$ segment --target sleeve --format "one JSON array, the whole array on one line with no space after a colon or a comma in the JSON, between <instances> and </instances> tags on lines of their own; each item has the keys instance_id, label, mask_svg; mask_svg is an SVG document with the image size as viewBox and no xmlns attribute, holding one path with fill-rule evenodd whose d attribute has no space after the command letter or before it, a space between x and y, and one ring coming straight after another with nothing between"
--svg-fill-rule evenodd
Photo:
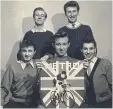
<instances>
[{"instance_id":1,"label":"sleeve","mask_svg":"<svg viewBox=\"0 0 113 109\"><path fill-rule=\"evenodd\" d=\"M28 38L29 32L26 32L23 38L23 40L27 40Z\"/></svg>"},{"instance_id":2,"label":"sleeve","mask_svg":"<svg viewBox=\"0 0 113 109\"><path fill-rule=\"evenodd\" d=\"M14 76L13 71L11 67L10 65L4 74L1 82L1 100L3 100L4 101L6 96L9 94L10 90L13 80Z\"/></svg>"},{"instance_id":3,"label":"sleeve","mask_svg":"<svg viewBox=\"0 0 113 109\"><path fill-rule=\"evenodd\" d=\"M107 64L106 64L105 68L107 79L109 84L112 84L112 66L111 62L107 60Z\"/></svg>"},{"instance_id":4,"label":"sleeve","mask_svg":"<svg viewBox=\"0 0 113 109\"><path fill-rule=\"evenodd\" d=\"M89 27L91 26L87 26L87 36L89 36L93 38L93 33L91 28Z\"/></svg>"}]
</instances>

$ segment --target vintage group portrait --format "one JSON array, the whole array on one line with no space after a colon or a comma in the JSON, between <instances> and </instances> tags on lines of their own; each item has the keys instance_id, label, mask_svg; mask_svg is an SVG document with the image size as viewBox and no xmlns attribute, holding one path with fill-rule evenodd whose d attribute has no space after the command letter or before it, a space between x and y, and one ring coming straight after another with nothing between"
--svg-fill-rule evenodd
<instances>
[{"instance_id":1,"label":"vintage group portrait","mask_svg":"<svg viewBox=\"0 0 113 109\"><path fill-rule=\"evenodd\" d=\"M112 108L112 1L100 1L62 0L57 1L51 0L22 1L19 0L15 1L1 1L1 74L1 104L0 108L36 108L43 109L50 108L59 109L63 108L67 109L74 108Z\"/></svg>"}]
</instances>

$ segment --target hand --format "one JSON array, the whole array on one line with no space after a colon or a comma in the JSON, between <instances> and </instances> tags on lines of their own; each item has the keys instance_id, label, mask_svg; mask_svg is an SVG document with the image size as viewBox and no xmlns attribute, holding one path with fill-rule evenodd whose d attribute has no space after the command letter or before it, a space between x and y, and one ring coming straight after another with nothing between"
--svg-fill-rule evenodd
<instances>
[{"instance_id":1,"label":"hand","mask_svg":"<svg viewBox=\"0 0 113 109\"><path fill-rule=\"evenodd\" d=\"M4 99L1 99L1 105L0 109L3 109L1 107L3 106L5 102Z\"/></svg>"},{"instance_id":2,"label":"hand","mask_svg":"<svg viewBox=\"0 0 113 109\"><path fill-rule=\"evenodd\" d=\"M86 69L89 67L89 61L86 59L84 59L83 64L83 68Z\"/></svg>"},{"instance_id":3,"label":"hand","mask_svg":"<svg viewBox=\"0 0 113 109\"><path fill-rule=\"evenodd\" d=\"M47 61L47 60L49 57L49 55L46 55L44 56L39 60L43 61Z\"/></svg>"}]
</instances>

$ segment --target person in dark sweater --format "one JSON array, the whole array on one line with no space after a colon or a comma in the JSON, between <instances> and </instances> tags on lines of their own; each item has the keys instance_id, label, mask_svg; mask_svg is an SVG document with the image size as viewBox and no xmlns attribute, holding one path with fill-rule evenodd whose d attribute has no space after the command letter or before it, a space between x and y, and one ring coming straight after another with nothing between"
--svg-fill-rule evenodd
<instances>
[{"instance_id":1,"label":"person in dark sweater","mask_svg":"<svg viewBox=\"0 0 113 109\"><path fill-rule=\"evenodd\" d=\"M24 41L20 43L20 49L19 51L21 55L21 59L14 63L10 64L5 73L1 82L1 105L5 108L36 108L39 104L38 105L39 97L39 79L37 67L35 63L35 60L32 59L36 51L36 48L34 44L30 41L24 40ZM10 95L11 94L10 98L8 103L5 104L6 97Z\"/></svg>"},{"instance_id":2,"label":"person in dark sweater","mask_svg":"<svg viewBox=\"0 0 113 109\"><path fill-rule=\"evenodd\" d=\"M70 40L70 46L68 50L68 55L73 58L79 59L80 60L84 59L84 58L80 50L80 45L82 41L87 37L85 36L89 36L93 38L93 34L91 29L90 26L82 24L81 23L77 21L77 17L79 13L80 8L78 3L75 1L71 1L67 2L64 6L64 11L66 16L68 20L68 25L65 26L60 28L58 31L58 32L65 31L63 32L67 32L68 35Z\"/></svg>"},{"instance_id":3,"label":"person in dark sweater","mask_svg":"<svg viewBox=\"0 0 113 109\"><path fill-rule=\"evenodd\" d=\"M33 17L35 24L34 28L27 32L24 37L23 40L30 40L34 43L36 44L36 52L33 58L35 59L39 59L45 55L45 54L50 53L48 54L53 54L52 47L52 39L53 33L51 31L44 29L44 23L47 17L47 14L43 8L39 7L37 8L35 8L33 12Z\"/></svg>"},{"instance_id":4,"label":"person in dark sweater","mask_svg":"<svg viewBox=\"0 0 113 109\"><path fill-rule=\"evenodd\" d=\"M95 40L90 38L91 37L87 37L83 42L81 48L82 51L85 58L84 61L83 65L84 67L85 89L86 90L84 100L81 106L79 107L84 108L112 108L112 67L111 62L106 59L102 59L97 57L97 46Z\"/></svg>"},{"instance_id":5,"label":"person in dark sweater","mask_svg":"<svg viewBox=\"0 0 113 109\"><path fill-rule=\"evenodd\" d=\"M71 73L69 74L68 70L67 72L68 67L66 66L66 62L69 62L72 68L73 66L73 64L76 63L80 63L80 65L82 64L81 61L78 60L74 58L69 57L67 53L67 51L70 45L70 41L68 37L68 34L64 32L63 32L59 34L56 33L54 36L54 39L52 44L55 50L55 55L50 55L48 59L42 63L44 64L42 65L50 64L54 63L59 62L58 67L56 64L56 75L55 73L51 71L51 73L49 73L49 74L53 76L51 77L55 77L56 80L53 79L53 84L56 88L57 89L57 93L60 92L62 92L62 88L63 86L61 85L66 84L71 84L71 86L74 87L73 84L72 83L76 84L73 82L75 81L71 82L73 83L69 82L70 83L66 82L69 81L65 78L70 77L71 77ZM77 76L83 77L84 75L84 71L83 73L84 69L82 67L81 70L77 71L77 73L78 71ZM46 71L42 69L40 73L41 77L48 77L48 74L48 73L44 72ZM84 86L84 81L79 82L76 83L77 85L78 87L80 83L81 84ZM79 103L83 102L80 100L81 101L77 104L75 104L75 107L79 107L80 104ZM40 97L43 98L45 97L43 95L46 95L42 93L44 93L44 91L43 90L41 95L44 97ZM81 94L81 98L84 94L84 93L83 91ZM43 88L43 83L44 85L43 80L41 85ZM62 65L60 65L60 63L65 63ZM76 76L72 76L72 78L75 77L76 79ZM45 69L47 68L45 67L44 67ZM71 69L70 67L69 69ZM58 70L58 74L57 72ZM45 92L46 93L46 90Z\"/></svg>"}]
</instances>

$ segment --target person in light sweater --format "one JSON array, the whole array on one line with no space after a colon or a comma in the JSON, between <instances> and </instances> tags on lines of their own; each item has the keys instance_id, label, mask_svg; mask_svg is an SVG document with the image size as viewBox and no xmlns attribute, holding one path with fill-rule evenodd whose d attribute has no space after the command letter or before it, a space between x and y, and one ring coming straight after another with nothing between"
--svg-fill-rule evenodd
<instances>
[{"instance_id":1,"label":"person in light sweater","mask_svg":"<svg viewBox=\"0 0 113 109\"><path fill-rule=\"evenodd\" d=\"M34 44L29 40L25 40L21 42L20 45L19 53L21 57L21 59L14 63L10 64L5 73L1 82L1 104L3 107L4 108L36 108L39 104L38 105L39 95L39 79L37 67L34 59L32 59L34 55L36 52L36 48ZM11 95L9 99L8 103L5 104L6 97L10 94L11 92Z\"/></svg>"}]
</instances>

